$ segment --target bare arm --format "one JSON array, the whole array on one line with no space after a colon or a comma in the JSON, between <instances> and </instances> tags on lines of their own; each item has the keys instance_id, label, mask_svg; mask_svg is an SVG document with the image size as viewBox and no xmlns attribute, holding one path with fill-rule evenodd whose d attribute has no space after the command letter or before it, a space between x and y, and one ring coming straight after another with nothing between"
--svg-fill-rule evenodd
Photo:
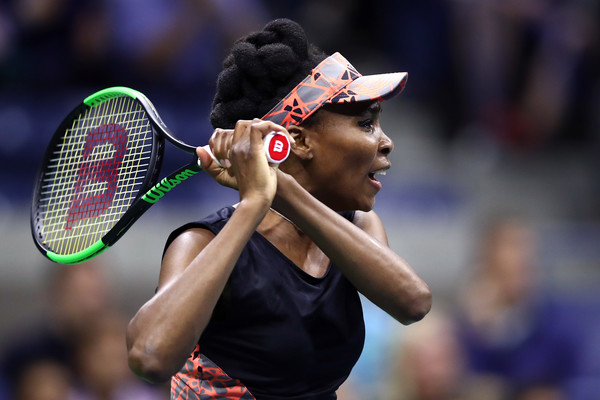
<instances>
[{"instance_id":1,"label":"bare arm","mask_svg":"<svg viewBox=\"0 0 600 400\"><path fill-rule=\"evenodd\" d=\"M289 218L305 233L311 238L362 294L397 320L405 324L412 323L424 317L431 307L431 293L428 287L405 261L389 248L385 231L380 219L374 212L357 212L354 224L345 219L315 198L303 188L290 176L278 170L277 195L273 203L273 207Z\"/></svg>"},{"instance_id":2,"label":"bare arm","mask_svg":"<svg viewBox=\"0 0 600 400\"><path fill-rule=\"evenodd\" d=\"M217 301L238 258L245 244L268 209L258 204L240 203L230 220L219 234L211 239L212 233L202 229L195 229L184 232L169 247L162 262L159 288L155 296L142 307L130 322L127 332L127 339L130 367L136 374L149 381L163 381L178 371L189 355L209 321Z\"/></svg>"},{"instance_id":3,"label":"bare arm","mask_svg":"<svg viewBox=\"0 0 600 400\"><path fill-rule=\"evenodd\" d=\"M215 306L236 263L243 248L268 211L275 193L276 175L274 168L268 166L264 153L262 139L273 128L268 124L247 124L236 126L235 137L226 143L211 139L211 147L217 157L225 158L227 151L232 163L231 169L225 172L214 165L209 156L203 149L198 152L203 164L222 185L224 180L236 184L240 193L240 203L224 228L215 237L211 232L201 229L191 229L178 236L166 251L162 264L158 292L135 315L128 326L127 341L130 368L137 374L148 381L164 381L178 371L189 355L209 321Z\"/></svg>"}]
</instances>

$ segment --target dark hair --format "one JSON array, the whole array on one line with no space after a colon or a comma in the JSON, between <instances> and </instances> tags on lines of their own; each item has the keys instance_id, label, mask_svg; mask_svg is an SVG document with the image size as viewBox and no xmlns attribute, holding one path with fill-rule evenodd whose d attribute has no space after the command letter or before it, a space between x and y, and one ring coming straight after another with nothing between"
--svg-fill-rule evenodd
<instances>
[{"instance_id":1,"label":"dark hair","mask_svg":"<svg viewBox=\"0 0 600 400\"><path fill-rule=\"evenodd\" d=\"M210 121L214 128L232 129L238 120L245 119L261 118L318 65L327 55L309 42L303 29L299 24L288 19L277 19L267 24L262 31L252 33L236 41L224 62L224 67L218 77L216 91L210 115Z\"/></svg>"}]
</instances>

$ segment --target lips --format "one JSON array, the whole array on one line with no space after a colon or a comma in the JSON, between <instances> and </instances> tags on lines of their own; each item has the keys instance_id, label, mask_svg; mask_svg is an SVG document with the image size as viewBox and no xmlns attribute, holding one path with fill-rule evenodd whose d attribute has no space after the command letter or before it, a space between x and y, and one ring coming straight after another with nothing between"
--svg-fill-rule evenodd
<instances>
[{"instance_id":1,"label":"lips","mask_svg":"<svg viewBox=\"0 0 600 400\"><path fill-rule=\"evenodd\" d=\"M387 171L390 167L390 165L388 165L368 173L368 177L371 182L380 190L382 186L380 181L376 178L376 175L386 175Z\"/></svg>"},{"instance_id":2,"label":"lips","mask_svg":"<svg viewBox=\"0 0 600 400\"><path fill-rule=\"evenodd\" d=\"M373 171L368 174L369 178L372 180L378 181L376 177L374 176L379 175L386 175L387 171L390 167L389 165L386 166L381 168Z\"/></svg>"}]
</instances>

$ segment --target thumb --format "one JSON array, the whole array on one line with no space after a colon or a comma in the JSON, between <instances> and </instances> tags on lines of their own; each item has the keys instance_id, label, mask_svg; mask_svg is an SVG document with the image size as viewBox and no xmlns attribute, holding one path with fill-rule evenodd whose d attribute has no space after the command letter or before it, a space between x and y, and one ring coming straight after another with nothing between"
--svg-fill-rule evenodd
<instances>
[{"instance_id":1,"label":"thumb","mask_svg":"<svg viewBox=\"0 0 600 400\"><path fill-rule=\"evenodd\" d=\"M205 170L209 170L213 165L214 164L216 165L212 155L209 151L208 146L201 146L196 148L196 153L200 161L201 167Z\"/></svg>"}]
</instances>

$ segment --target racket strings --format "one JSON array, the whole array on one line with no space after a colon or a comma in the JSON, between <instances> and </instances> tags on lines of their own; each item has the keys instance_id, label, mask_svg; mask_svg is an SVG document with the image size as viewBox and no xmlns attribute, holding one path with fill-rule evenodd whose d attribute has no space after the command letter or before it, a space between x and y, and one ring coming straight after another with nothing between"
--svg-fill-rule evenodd
<instances>
[{"instance_id":1,"label":"racket strings","mask_svg":"<svg viewBox=\"0 0 600 400\"><path fill-rule=\"evenodd\" d=\"M151 126L142 105L130 97L123 96L110 99L88 110L73 120L72 126L64 131L62 139L55 149L43 175L39 207L44 214L43 233L47 247L57 254L71 254L84 250L99 240L113 227L136 197L147 174L151 156L153 134Z\"/></svg>"},{"instance_id":2,"label":"racket strings","mask_svg":"<svg viewBox=\"0 0 600 400\"><path fill-rule=\"evenodd\" d=\"M70 206L72 201L71 196L69 196L70 193L66 192L66 194L62 196L56 196L53 206L56 207L65 207ZM132 183L120 185L124 192L125 193L138 193L138 184L134 182ZM84 193L90 195L105 189L105 186L99 186L102 184L98 184L96 186L92 183L88 185L94 190L89 190ZM43 198L39 200L42 205L44 203L49 204L51 200L47 198ZM49 191L42 191L41 194L45 197L53 192ZM45 228L48 229L49 225L46 225Z\"/></svg>"},{"instance_id":3,"label":"racket strings","mask_svg":"<svg viewBox=\"0 0 600 400\"><path fill-rule=\"evenodd\" d=\"M76 234L72 234L67 236L63 235L58 237L54 239L54 243L74 239L72 238L80 237ZM108 218L112 217L117 221L122 215L122 211L121 213L119 209L115 212L107 212L104 216ZM95 222L89 222L85 225L89 228L94 226L98 228L103 229L103 225L106 221L97 221ZM52 225L44 227L51 231L54 229L59 231L64 228L64 223L60 222L52 226ZM135 199L135 196L132 196L127 199L131 200ZM89 243L93 245L93 242Z\"/></svg>"},{"instance_id":4,"label":"racket strings","mask_svg":"<svg viewBox=\"0 0 600 400\"><path fill-rule=\"evenodd\" d=\"M55 190L61 187L57 187L51 177L56 176L57 172L58 171L52 170L48 172L47 177L43 179L44 183L40 186L42 189L41 194L44 195L48 194L52 191L45 189L50 189ZM141 162L135 166L131 165L122 167L122 172L129 174L135 171L135 169L142 167L148 167L151 153L150 151L141 153L142 157L144 157L140 159ZM60 173L76 174L81 168L78 167L72 167L74 168L66 169ZM64 183L69 183L67 182L61 182Z\"/></svg>"}]
</instances>

